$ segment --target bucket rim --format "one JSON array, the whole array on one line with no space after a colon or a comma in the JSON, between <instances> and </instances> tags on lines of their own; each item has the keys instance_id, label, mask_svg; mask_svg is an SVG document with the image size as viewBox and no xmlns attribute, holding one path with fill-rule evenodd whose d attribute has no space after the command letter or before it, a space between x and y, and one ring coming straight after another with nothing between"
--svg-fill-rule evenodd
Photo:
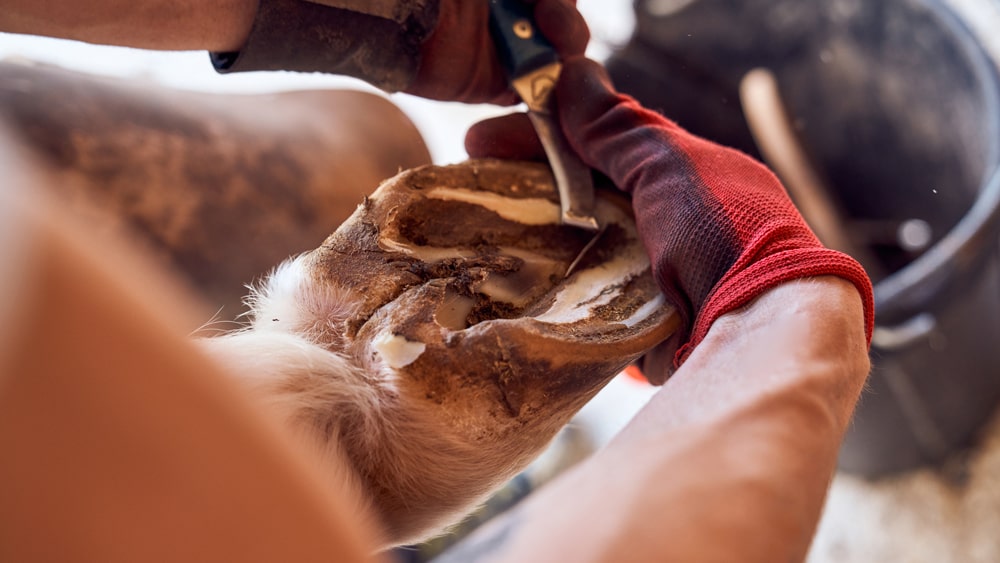
<instances>
[{"instance_id":1,"label":"bucket rim","mask_svg":"<svg viewBox=\"0 0 1000 563\"><path fill-rule=\"evenodd\" d=\"M996 250L1000 234L1000 73L994 56L986 50L972 29L950 8L936 0L915 0L934 13L942 24L948 26L976 76L981 77L980 86L989 114L984 121L988 128L983 134L988 143L986 164L977 198L965 215L939 240L913 261L876 283L874 287L877 325L879 318L905 319L896 326L902 326L941 305L954 291L959 282L974 274L985 263L990 251Z\"/></svg>"}]
</instances>

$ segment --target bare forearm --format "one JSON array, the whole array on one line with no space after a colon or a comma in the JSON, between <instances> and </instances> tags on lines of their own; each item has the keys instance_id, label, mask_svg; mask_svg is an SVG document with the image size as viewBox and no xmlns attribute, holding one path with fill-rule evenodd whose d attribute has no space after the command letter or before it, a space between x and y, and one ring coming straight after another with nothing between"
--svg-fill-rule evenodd
<instances>
[{"instance_id":1,"label":"bare forearm","mask_svg":"<svg viewBox=\"0 0 1000 563\"><path fill-rule=\"evenodd\" d=\"M840 441L868 369L860 300L852 285L832 277L783 285L764 296L744 312L722 318L688 361L609 447L534 497L507 523L498 523L492 534L505 541L483 544L482 553L462 554L464 560L685 561L793 561L803 559L818 519Z\"/></svg>"},{"instance_id":2,"label":"bare forearm","mask_svg":"<svg viewBox=\"0 0 1000 563\"><path fill-rule=\"evenodd\" d=\"M152 49L229 51L238 49L246 38L253 20L258 0L0 0L0 31L57 37L95 43Z\"/></svg>"}]
</instances>

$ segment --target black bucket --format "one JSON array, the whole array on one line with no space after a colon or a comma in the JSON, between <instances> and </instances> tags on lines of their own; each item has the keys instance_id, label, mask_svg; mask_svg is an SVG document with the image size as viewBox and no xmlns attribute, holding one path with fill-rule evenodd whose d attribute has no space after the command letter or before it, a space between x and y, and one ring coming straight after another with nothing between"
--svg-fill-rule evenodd
<instances>
[{"instance_id":1,"label":"black bucket","mask_svg":"<svg viewBox=\"0 0 1000 563\"><path fill-rule=\"evenodd\" d=\"M994 63L968 29L941 3L931 0L637 0L637 34L606 63L617 86L695 133L759 156L740 104L739 81L753 68L766 67L775 74L797 136L832 189L836 205L842 209L847 230L864 241L866 266L876 284L876 338L872 349L873 373L841 452L840 468L871 477L941 463L975 443L978 433L1000 403L1000 172L1000 83ZM901 233L915 225L930 235L925 244L910 244Z\"/></svg>"}]
</instances>

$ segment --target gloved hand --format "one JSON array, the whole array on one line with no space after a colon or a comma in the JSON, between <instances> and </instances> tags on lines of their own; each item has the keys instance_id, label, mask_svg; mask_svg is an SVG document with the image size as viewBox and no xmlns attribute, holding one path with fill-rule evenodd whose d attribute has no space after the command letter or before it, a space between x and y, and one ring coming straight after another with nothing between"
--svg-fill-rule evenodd
<instances>
[{"instance_id":1,"label":"gloved hand","mask_svg":"<svg viewBox=\"0 0 1000 563\"><path fill-rule=\"evenodd\" d=\"M607 176L619 188L631 194L638 229L650 256L654 275L667 300L677 308L684 322L673 363L676 368L705 336L713 322L721 316L742 307L772 287L797 278L830 275L846 278L857 286L866 310L866 331L870 342L874 321L872 283L859 263L845 254L824 248L802 219L780 182L767 168L747 155L692 135L661 115L641 107L636 101L615 91L601 65L579 57L566 61L556 91L556 105L562 128L574 149L588 165ZM465 142L469 154L476 157L531 158L543 153L524 115L516 114L476 124L470 131ZM647 378L660 379L660 374L647 374Z\"/></svg>"},{"instance_id":2,"label":"gloved hand","mask_svg":"<svg viewBox=\"0 0 1000 563\"><path fill-rule=\"evenodd\" d=\"M517 102L516 96L510 88L489 31L489 8L487 0L440 0L438 23L421 48L421 60L415 80L405 91L412 94L437 100L477 103L486 102L507 105ZM535 4L535 20L540 31L563 57L582 55L590 38L588 26L575 7L576 0L524 0L529 4Z\"/></svg>"},{"instance_id":3,"label":"gloved hand","mask_svg":"<svg viewBox=\"0 0 1000 563\"><path fill-rule=\"evenodd\" d=\"M212 64L219 73L273 70L334 73L357 77L389 92L403 91L430 99L476 103L485 102L512 104L518 99L509 86L489 31L489 6L487 0L397 0L368 3L342 0L327 3L308 0L259 0L251 30L242 47L237 51L211 53ZM589 39L589 31L573 0L523 0L534 5L538 27L563 57L583 54ZM386 11L397 14L398 19L384 16Z\"/></svg>"}]
</instances>

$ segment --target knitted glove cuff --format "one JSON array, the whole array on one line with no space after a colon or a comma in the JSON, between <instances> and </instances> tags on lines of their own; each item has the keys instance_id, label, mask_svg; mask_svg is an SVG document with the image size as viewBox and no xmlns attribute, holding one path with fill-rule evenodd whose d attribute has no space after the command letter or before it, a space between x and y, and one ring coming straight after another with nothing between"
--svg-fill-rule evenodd
<instances>
[{"instance_id":1,"label":"knitted glove cuff","mask_svg":"<svg viewBox=\"0 0 1000 563\"><path fill-rule=\"evenodd\" d=\"M874 327L874 303L872 283L864 268L854 259L844 253L824 248L802 248L783 251L755 262L745 269L737 271L734 275L722 279L713 291L699 313L688 341L679 348L674 358L675 368L679 366L706 335L713 322L721 316L747 305L754 299L775 286L796 279L828 275L840 277L854 284L861 297L865 315L865 330L867 342L870 344Z\"/></svg>"}]
</instances>

